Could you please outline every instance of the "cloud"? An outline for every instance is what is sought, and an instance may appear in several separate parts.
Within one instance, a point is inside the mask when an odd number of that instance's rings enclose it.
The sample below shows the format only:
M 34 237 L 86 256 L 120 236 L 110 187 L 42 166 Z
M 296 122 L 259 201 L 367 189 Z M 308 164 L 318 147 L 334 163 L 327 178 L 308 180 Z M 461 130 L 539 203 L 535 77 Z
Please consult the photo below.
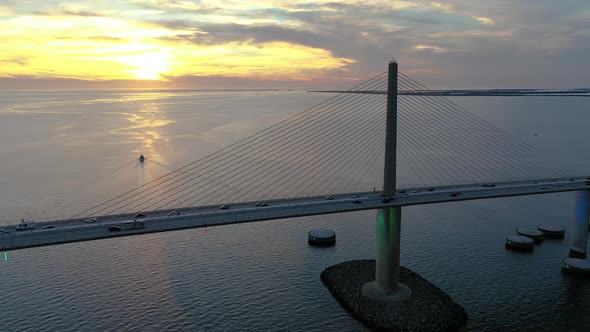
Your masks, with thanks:
M 414 72 L 428 83 L 461 86 L 495 85 L 500 87 L 516 84 L 515 73 L 521 73 L 529 67 L 537 75 L 556 75 L 550 67 L 560 60 L 559 67 L 577 77 L 590 77 L 586 59 L 590 57 L 588 48 L 590 35 L 590 2 L 579 0 L 561 3 L 544 0 L 518 2 L 499 0 L 485 4 L 468 0 L 440 1 L 415 0 L 407 1 L 370 0 L 319 1 L 297 0 L 261 0 L 254 2 L 235 0 L 93 0 L 36 0 L 26 1 L 4 0 L 0 8 L 12 16 L 0 16 L 0 53 L 4 59 L 27 59 L 27 66 L 19 66 L 13 61 L 0 66 L 0 76 L 19 75 L 83 78 L 98 80 L 127 79 L 133 74 L 148 77 L 156 76 L 172 81 L 177 77 L 240 77 L 239 82 L 285 80 L 286 76 L 305 83 L 313 79 L 335 82 L 370 75 L 384 70 L 388 60 L 395 56 L 403 70 Z M 161 62 L 150 72 L 144 62 Z M 538 76 L 531 84 L 542 82 Z
M 13 65 L 23 66 L 23 67 L 28 65 L 29 63 L 28 59 L 23 57 L 0 57 L 0 64 L 3 64 L 4 66 Z
M 56 9 L 58 10 L 46 11 L 35 11 L 31 14 L 39 16 L 72 16 L 91 17 L 95 17 L 106 16 L 110 14 L 107 12 L 98 12 L 76 9 Z
M 222 10 L 223 6 L 210 5 L 204 4 L 199 1 L 198 2 L 183 0 L 128 0 L 129 3 L 135 4 L 145 8 L 152 9 L 159 9 L 177 11 L 184 12 L 201 11 L 201 12 L 205 11 L 209 12 L 216 9 Z
M 420 44 L 422 45 L 416 45 L 414 48 L 417 50 L 423 51 L 440 52 L 447 52 L 448 50 L 444 48 L 431 45 L 426 45 Z
M 493 25 L 495 23 L 494 20 L 491 19 L 486 17 L 480 16 L 473 16 L 473 18 L 485 25 Z
M 10 16 L 14 14 L 12 10 L 8 7 L 0 4 L 0 17 L 3 16 Z

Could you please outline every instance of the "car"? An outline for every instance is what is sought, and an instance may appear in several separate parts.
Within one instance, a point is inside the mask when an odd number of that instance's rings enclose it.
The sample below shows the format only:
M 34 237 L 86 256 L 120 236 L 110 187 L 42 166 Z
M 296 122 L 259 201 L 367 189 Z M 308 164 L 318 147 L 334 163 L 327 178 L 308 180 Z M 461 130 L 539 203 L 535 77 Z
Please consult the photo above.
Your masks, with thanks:
M 427 191 L 431 192 L 435 190 L 434 188 L 428 188 Z
M 358 204 L 363 203 L 361 201 L 357 199 L 358 200 L 355 200 L 351 203 Z
M 42 228 L 44 229 L 52 229 L 56 227 L 53 225 L 47 225 Z
M 229 209 L 229 206 L 224 204 L 225 205 L 222 205 L 218 208 L 224 210 L 226 209 Z
M 406 191 L 402 189 L 403 190 L 400 190 L 397 192 L 401 194 L 406 193 Z
M 87 219 L 83 222 L 88 223 L 93 223 L 97 222 L 97 218 L 90 218 L 88 219 Z
M 392 199 L 390 197 L 386 197 L 382 199 L 382 203 L 387 203 L 391 202 Z
M 418 193 L 422 191 L 418 189 L 417 189 L 415 189 L 410 192 L 412 193 Z
M 575 179 L 569 179 L 569 181 L 575 181 Z
M 168 216 L 176 216 L 181 214 L 177 211 L 170 211 L 172 212 L 168 212 L 167 215 Z
M 334 198 L 334 196 L 330 195 L 328 196 L 326 196 L 326 200 L 333 200 Z
M 453 193 L 449 195 L 452 197 L 457 197 L 462 194 L 459 192 L 453 192 Z
M 496 185 L 492 183 L 487 183 L 483 184 L 483 187 L 495 187 Z
M 385 197 L 387 196 L 383 193 L 381 193 L 380 192 L 379 197 Z
M 354 199 L 359 198 L 361 197 L 358 195 L 353 195 L 352 198 L 356 198 Z
M 9 234 L 10 232 L 8 230 L 4 229 L 0 229 L 0 234 Z
M 107 229 L 111 232 L 117 231 L 121 231 L 121 227 L 116 226 L 112 226 Z
M 145 214 L 143 213 L 139 213 L 135 215 L 134 218 L 144 218 L 145 216 Z
M 260 207 L 264 207 L 268 206 L 268 204 L 264 202 L 260 201 L 258 202 L 256 202 L 255 206 Z

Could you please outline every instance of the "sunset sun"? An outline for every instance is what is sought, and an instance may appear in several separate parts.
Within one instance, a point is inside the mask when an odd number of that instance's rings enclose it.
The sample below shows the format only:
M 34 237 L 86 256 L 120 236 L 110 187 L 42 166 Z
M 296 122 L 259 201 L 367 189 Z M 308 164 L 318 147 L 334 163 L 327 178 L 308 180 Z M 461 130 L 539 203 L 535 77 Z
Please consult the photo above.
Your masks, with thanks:
M 134 68 L 129 70 L 133 77 L 140 80 L 157 80 L 161 79 L 161 74 L 170 71 L 170 61 L 169 56 L 163 53 L 147 53 L 149 54 L 144 54 L 127 57 L 124 63 Z

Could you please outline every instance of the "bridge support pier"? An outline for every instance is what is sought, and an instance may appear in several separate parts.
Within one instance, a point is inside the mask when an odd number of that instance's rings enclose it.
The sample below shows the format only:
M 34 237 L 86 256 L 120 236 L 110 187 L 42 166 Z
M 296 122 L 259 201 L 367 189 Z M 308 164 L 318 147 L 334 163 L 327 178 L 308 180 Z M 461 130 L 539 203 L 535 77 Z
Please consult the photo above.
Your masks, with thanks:
M 378 209 L 377 226 L 376 232 L 377 236 L 376 241 L 377 246 L 376 265 L 375 280 L 365 284 L 362 289 L 364 295 L 378 301 L 402 301 L 408 298 L 412 293 L 410 288 L 399 282 L 400 252 L 401 216 L 401 207 L 392 207 Z
M 577 191 L 575 210 L 575 216 L 572 239 L 569 252 L 569 257 L 574 258 L 580 258 L 585 259 L 586 255 L 587 241 L 589 224 L 590 206 L 590 190 Z

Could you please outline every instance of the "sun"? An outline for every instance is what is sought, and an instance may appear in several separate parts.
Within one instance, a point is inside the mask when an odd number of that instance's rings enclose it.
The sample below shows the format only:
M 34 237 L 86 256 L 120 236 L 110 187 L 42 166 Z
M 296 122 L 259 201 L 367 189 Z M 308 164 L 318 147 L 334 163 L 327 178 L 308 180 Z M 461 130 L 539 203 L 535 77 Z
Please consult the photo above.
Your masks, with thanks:
M 135 79 L 142 80 L 157 80 L 161 79 L 161 74 L 170 71 L 170 58 L 167 53 L 157 52 L 152 53 L 147 53 L 126 57 L 125 63 L 134 69 L 129 69 L 129 71 Z

